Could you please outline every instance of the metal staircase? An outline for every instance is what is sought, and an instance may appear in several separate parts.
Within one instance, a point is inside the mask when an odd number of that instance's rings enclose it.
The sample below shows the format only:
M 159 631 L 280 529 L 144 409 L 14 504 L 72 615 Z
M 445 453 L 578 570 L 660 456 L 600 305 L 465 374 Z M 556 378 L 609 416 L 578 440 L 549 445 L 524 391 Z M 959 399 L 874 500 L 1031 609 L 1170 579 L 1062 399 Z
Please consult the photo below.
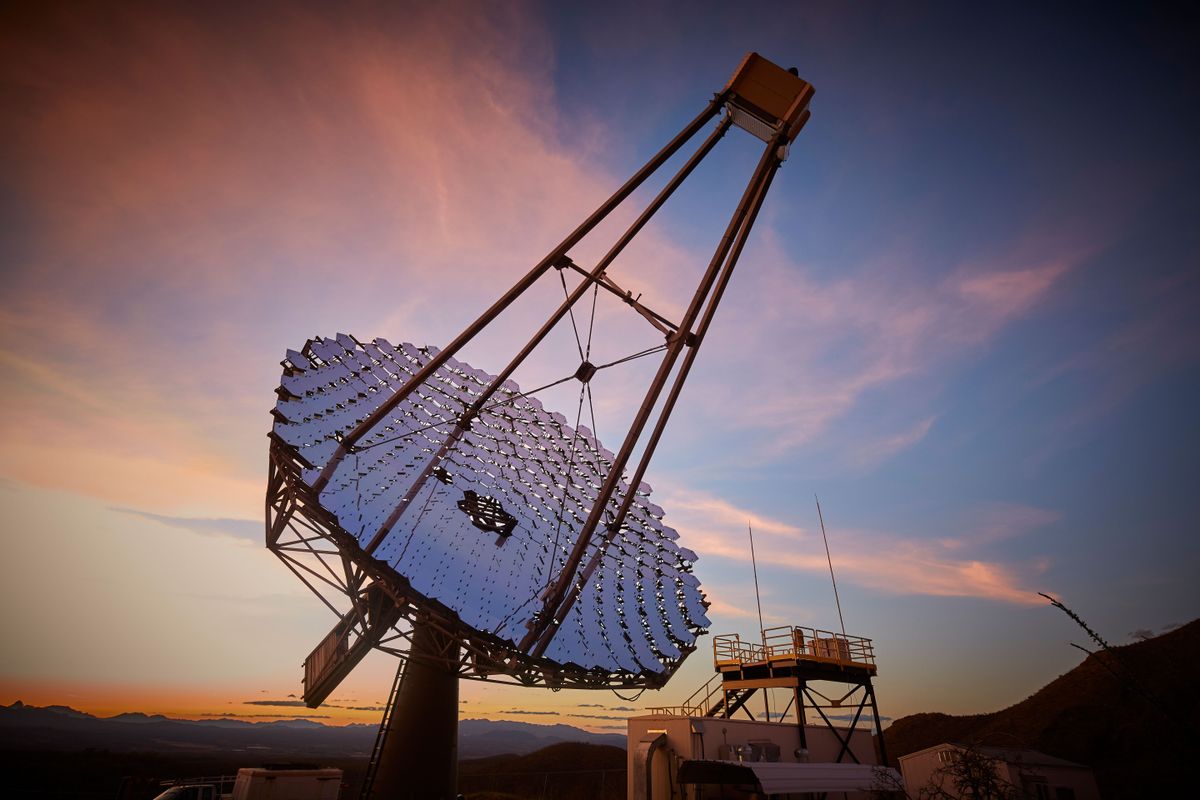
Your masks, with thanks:
M 722 693 L 721 697 L 708 711 L 704 716 L 716 717 L 720 716 L 731 717 L 739 710 L 744 708 L 745 704 L 756 692 L 756 688 L 745 688 L 741 689 L 733 689 Z M 745 713 L 753 720 L 755 716 L 746 708 Z M 728 711 L 724 710 L 728 704 Z
M 408 659 L 401 659 L 393 683 L 388 699 L 384 706 L 384 713 L 377 734 L 370 759 L 367 766 L 361 791 L 359 796 L 361 800 L 371 800 L 372 791 L 378 769 L 380 758 L 389 730 L 392 711 L 396 697 L 403 683 Z
M 648 713 L 675 716 L 716 716 L 724 702 L 721 681 L 721 676 L 718 674 L 713 676 L 702 686 L 698 689 L 679 706 L 670 706 L 652 707 L 648 709 Z M 718 698 L 714 706 L 714 695 Z
M 754 693 L 756 689 L 748 688 L 726 689 L 723 684 L 722 676 L 718 674 L 712 677 L 679 706 L 659 707 L 651 707 L 648 711 L 653 714 L 657 714 L 700 717 L 730 717 L 744 706 Z M 745 713 L 754 719 L 748 708 Z

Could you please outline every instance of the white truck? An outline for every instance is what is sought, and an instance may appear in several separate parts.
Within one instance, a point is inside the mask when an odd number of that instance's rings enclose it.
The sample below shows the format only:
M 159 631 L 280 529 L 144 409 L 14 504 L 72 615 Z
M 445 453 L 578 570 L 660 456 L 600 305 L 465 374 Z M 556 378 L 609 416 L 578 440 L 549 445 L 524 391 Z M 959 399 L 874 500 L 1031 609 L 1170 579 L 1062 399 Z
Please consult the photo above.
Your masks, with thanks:
M 176 783 L 157 796 L 154 800 L 338 800 L 342 783 L 343 771 L 335 768 L 294 769 L 241 768 L 233 781 L 232 792 L 224 793 L 228 781 L 201 779 Z

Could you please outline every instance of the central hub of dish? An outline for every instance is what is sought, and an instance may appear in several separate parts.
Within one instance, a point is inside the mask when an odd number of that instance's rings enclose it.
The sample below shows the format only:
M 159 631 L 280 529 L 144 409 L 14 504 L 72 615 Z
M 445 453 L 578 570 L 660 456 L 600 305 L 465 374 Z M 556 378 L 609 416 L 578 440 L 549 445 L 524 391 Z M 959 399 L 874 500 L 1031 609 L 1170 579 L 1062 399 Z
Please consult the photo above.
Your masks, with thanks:
M 574 377 L 579 380 L 584 384 L 588 383 L 597 371 L 597 367 L 585 360 L 581 364 L 575 373 Z

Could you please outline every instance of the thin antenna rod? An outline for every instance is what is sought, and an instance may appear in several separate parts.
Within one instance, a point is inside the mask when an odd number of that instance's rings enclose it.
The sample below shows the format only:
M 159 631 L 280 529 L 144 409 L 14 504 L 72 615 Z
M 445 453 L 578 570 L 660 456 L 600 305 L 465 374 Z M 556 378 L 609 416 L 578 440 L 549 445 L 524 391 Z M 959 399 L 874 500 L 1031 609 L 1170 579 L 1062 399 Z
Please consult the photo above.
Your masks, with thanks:
M 846 638 L 846 633 L 843 616 L 834 573 L 823 517 L 818 497 L 814 493 L 823 538 L 826 551 L 837 608 L 839 618 L 839 622 L 844 639 Z
M 754 578 L 758 616 L 760 624 L 760 631 L 761 641 L 765 651 L 766 646 L 765 635 L 765 630 L 762 613 L 758 580 L 752 530 L 749 519 L 747 524 L 749 535 L 752 560 L 752 567 Z

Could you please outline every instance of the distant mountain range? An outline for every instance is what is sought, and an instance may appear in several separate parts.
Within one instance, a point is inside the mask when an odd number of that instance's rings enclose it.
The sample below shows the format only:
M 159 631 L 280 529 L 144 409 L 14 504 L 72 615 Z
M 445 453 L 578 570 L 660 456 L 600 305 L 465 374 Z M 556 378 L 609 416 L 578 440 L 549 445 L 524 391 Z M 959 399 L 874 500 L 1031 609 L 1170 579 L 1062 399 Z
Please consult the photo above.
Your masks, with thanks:
M 102 718 L 64 706 L 34 707 L 18 701 L 10 706 L 0 706 L 0 749 L 76 750 L 90 748 L 123 751 L 178 753 L 244 753 L 258 760 L 289 759 L 300 757 L 350 758 L 369 756 L 376 735 L 376 725 L 355 724 L 339 727 L 302 719 L 255 723 L 238 719 L 186 720 L 133 712 Z M 474 758 L 503 754 L 526 754 L 555 743 L 574 742 L 625 747 L 625 737 L 618 734 L 596 734 L 564 724 L 550 725 L 465 718 L 459 725 L 459 757 Z
M 1200 750 L 1200 686 L 1195 679 L 1200 661 L 1200 619 L 1153 638 L 1089 655 L 1081 664 L 1020 703 L 990 714 L 959 716 L 925 712 L 897 719 L 884 733 L 891 760 L 945 741 L 1036 750 L 1093 767 L 1104 798 L 1172 797 L 1187 794 L 1182 788 L 1195 782 L 1190 768 Z
M 1200 660 L 1200 624 L 1200 620 L 1150 639 L 1096 653 L 1022 702 L 993 713 L 965 716 L 925 713 L 899 718 L 884 732 L 891 760 L 944 741 L 1031 749 L 1094 767 L 1103 796 L 1109 799 L 1179 796 L 1191 782 L 1190 766 L 1200 748 L 1200 687 L 1195 678 Z M 108 750 L 117 753 L 161 753 L 176 756 L 231 754 L 250 763 L 304 759 L 363 759 L 369 754 L 377 728 L 373 725 L 330 726 L 308 719 L 256 722 L 235 719 L 183 720 L 131 712 L 103 719 L 65 706 L 32 707 L 19 702 L 0 708 L 0 752 Z M 552 745 L 572 742 L 625 748 L 624 735 L 594 734 L 572 726 L 469 719 L 460 721 L 460 758 L 477 759 L 507 754 L 524 756 Z M 586 769 L 615 770 L 620 759 L 601 755 L 582 758 L 587 749 L 550 751 L 558 758 L 569 751 L 571 763 L 600 759 Z M 509 770 L 504 760 L 472 767 L 467 773 L 493 774 Z

